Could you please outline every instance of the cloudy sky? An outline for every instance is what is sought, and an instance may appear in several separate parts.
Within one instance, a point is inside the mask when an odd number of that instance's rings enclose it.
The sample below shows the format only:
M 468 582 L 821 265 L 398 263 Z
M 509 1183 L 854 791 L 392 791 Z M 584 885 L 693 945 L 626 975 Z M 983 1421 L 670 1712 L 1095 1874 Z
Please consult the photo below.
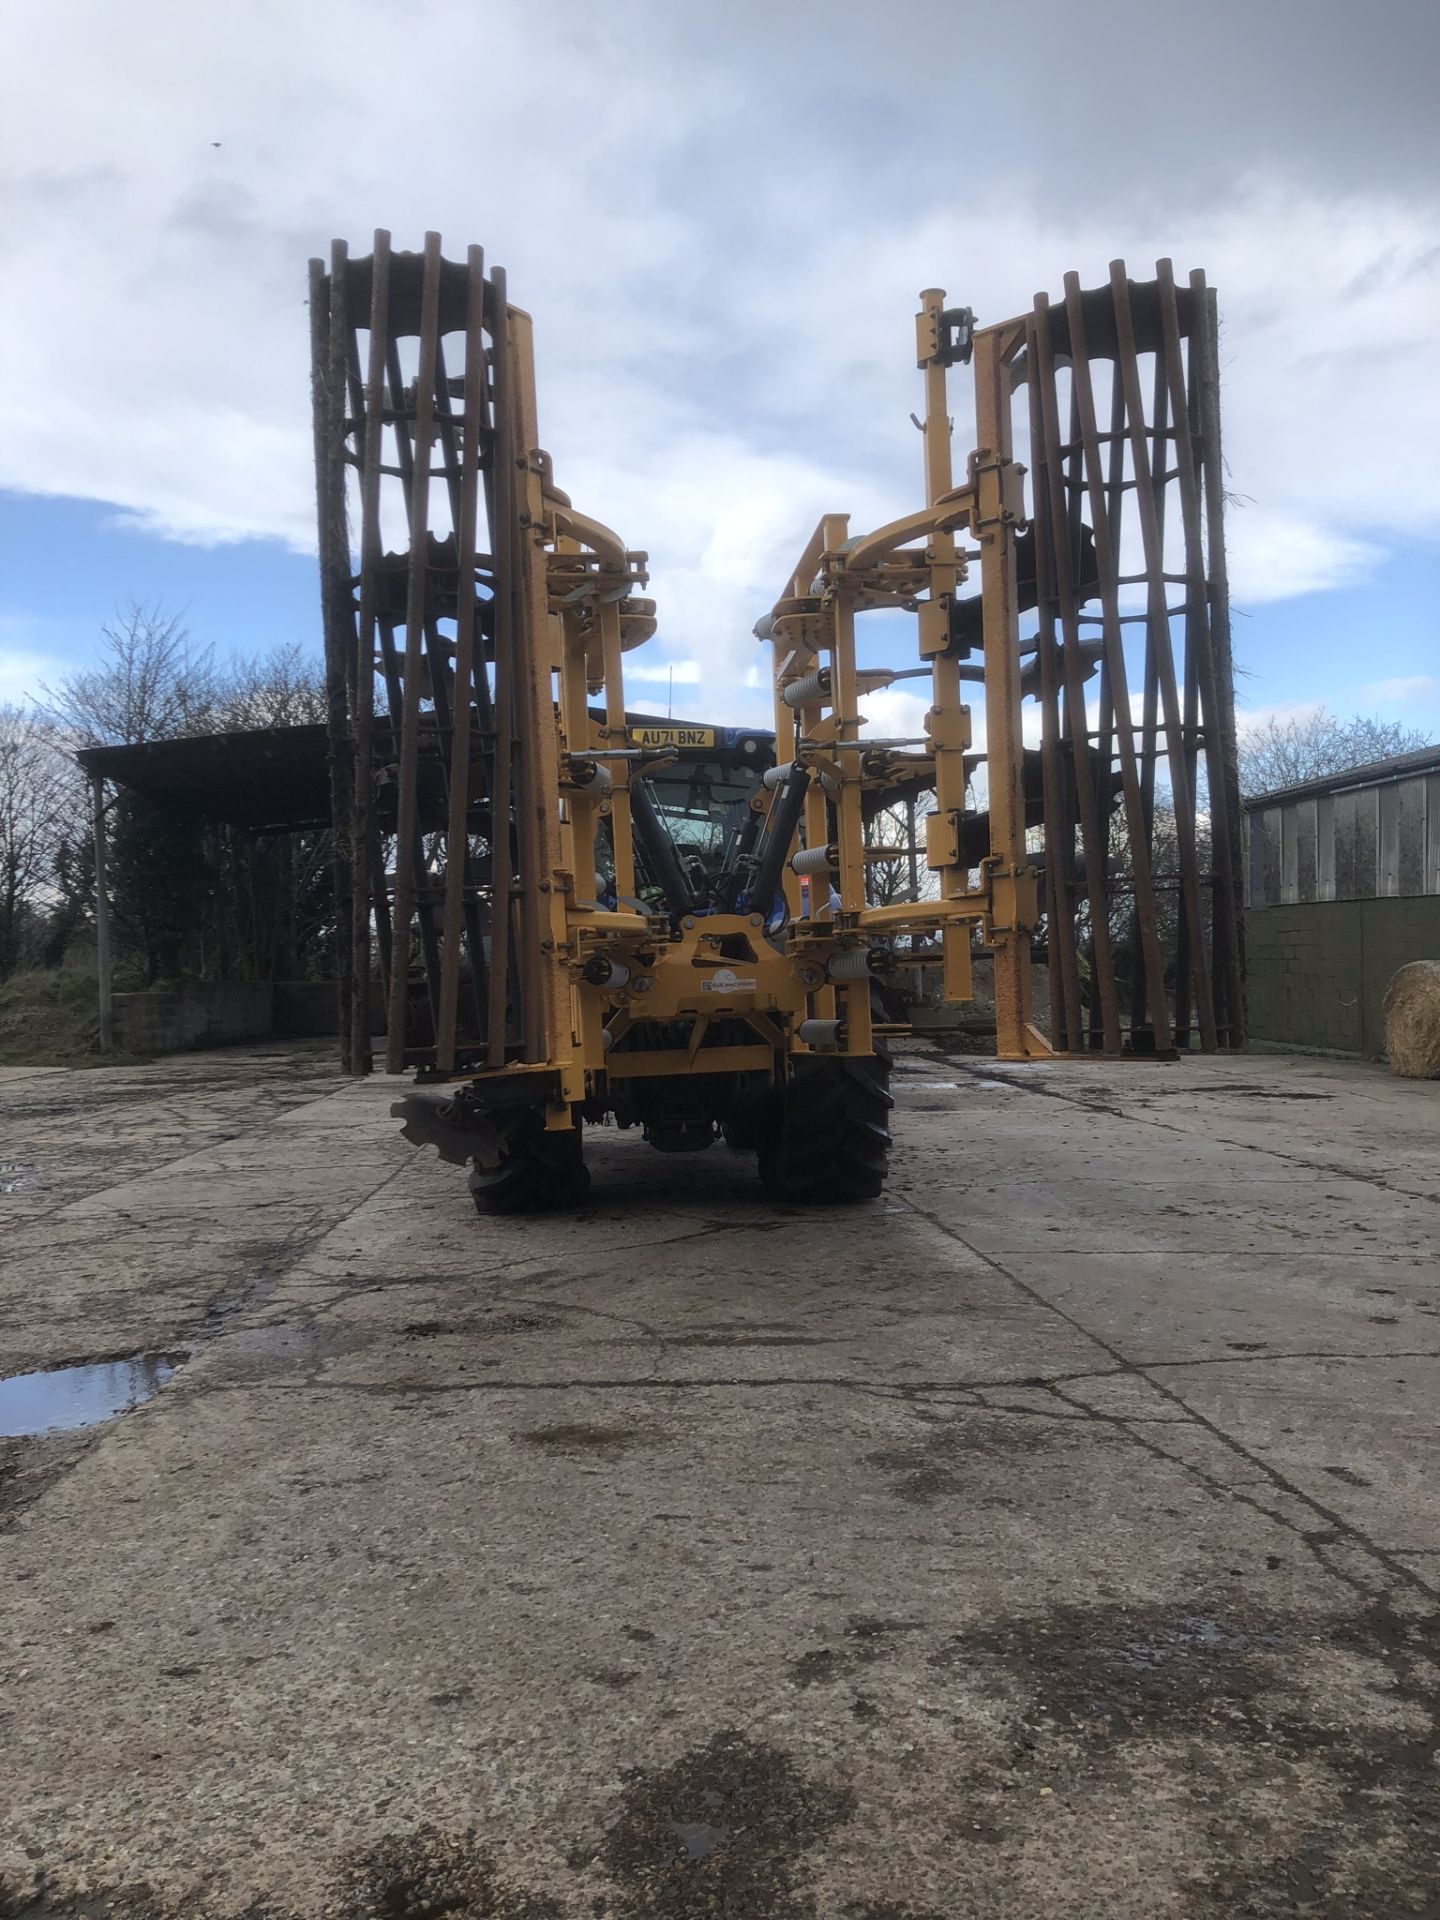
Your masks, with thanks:
M 993 10 L 897 0 L 327 0 L 126 0 L 10 0 L 3 12 L 4 421 L 0 442 L 0 698 L 26 693 L 85 655 L 118 600 L 161 599 L 224 653 L 316 638 L 305 264 L 338 234 L 364 252 L 377 225 L 406 247 L 438 228 L 452 257 L 478 239 L 537 320 L 542 436 L 575 500 L 650 553 L 662 624 L 632 698 L 660 697 L 673 664 L 677 714 L 763 719 L 750 631 L 821 511 L 850 511 L 855 529 L 919 504 L 912 313 L 919 288 L 937 283 L 987 321 L 1020 311 L 1071 268 L 1096 285 L 1116 255 L 1145 278 L 1161 253 L 1220 289 L 1240 701 L 1253 711 L 1314 705 L 1403 717 L 1440 735 L 1439 539 L 1440 9 L 1424 1 L 1020 0 Z M 969 448 L 968 402 L 956 392 L 957 454 Z

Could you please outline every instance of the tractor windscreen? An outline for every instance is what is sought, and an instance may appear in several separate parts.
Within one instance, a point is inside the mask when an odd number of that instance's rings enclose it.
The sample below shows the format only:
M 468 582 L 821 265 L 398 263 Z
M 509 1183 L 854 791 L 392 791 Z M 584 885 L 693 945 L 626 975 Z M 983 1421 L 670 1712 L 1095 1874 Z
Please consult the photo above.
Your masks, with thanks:
M 653 776 L 651 783 L 657 807 L 693 887 L 703 893 L 707 881 L 723 869 L 728 848 L 748 816 L 750 800 L 760 785 L 763 768 L 754 764 L 727 765 L 722 759 L 691 760 L 685 758 Z
M 631 715 L 630 734 L 632 745 L 674 751 L 674 757 L 654 766 L 646 782 L 697 903 L 712 895 L 717 878 L 726 870 L 766 771 L 774 763 L 773 736 L 767 732 L 649 720 Z

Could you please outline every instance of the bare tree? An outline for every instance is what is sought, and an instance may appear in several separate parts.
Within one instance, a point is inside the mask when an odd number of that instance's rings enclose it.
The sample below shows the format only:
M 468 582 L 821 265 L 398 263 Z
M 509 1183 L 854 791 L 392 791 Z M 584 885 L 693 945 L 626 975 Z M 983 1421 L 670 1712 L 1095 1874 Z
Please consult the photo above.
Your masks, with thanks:
M 866 845 L 881 855 L 866 862 L 867 900 L 877 906 L 929 897 L 939 889 L 936 878 L 927 865 L 924 844 L 924 816 L 930 809 L 932 795 L 916 796 L 915 805 L 900 800 L 878 811 L 865 826 Z
M 74 670 L 55 687 L 43 687 L 47 715 L 84 745 L 121 745 L 202 733 L 213 729 L 221 690 L 210 647 L 196 649 L 178 614 L 169 614 L 161 604 L 131 600 L 101 632 L 100 659 L 94 666 Z
M 323 723 L 327 716 L 323 661 L 307 655 L 298 643 L 279 646 L 260 658 L 236 663 L 222 675 L 216 694 L 213 722 L 218 730 L 245 731 L 281 726 Z
M 110 893 L 117 953 L 147 984 L 178 975 L 254 977 L 322 965 L 334 915 L 325 888 L 317 886 L 312 868 L 323 863 L 325 835 L 251 837 L 193 810 L 161 807 L 123 786 L 111 801 Z M 45 691 L 48 719 L 72 746 L 140 743 L 220 732 L 310 723 L 325 716 L 323 672 L 298 645 L 280 645 L 263 658 L 217 667 L 211 647 L 196 647 L 179 618 L 157 603 L 132 601 L 102 630 L 97 659 Z M 53 961 L 89 916 L 94 879 L 81 843 L 72 839 L 52 846 L 55 904 L 46 951 Z
M 1341 719 L 1322 707 L 1309 716 L 1280 719 L 1273 716 L 1262 725 L 1239 733 L 1238 745 L 1240 791 L 1248 797 L 1283 789 L 1432 745 L 1427 733 L 1406 727 L 1400 722 L 1362 716 Z
M 73 827 L 81 804 L 80 786 L 72 764 L 58 746 L 53 725 L 34 713 L 13 705 L 0 706 L 0 981 L 15 971 L 24 956 L 26 922 L 38 924 L 53 869 L 56 848 Z

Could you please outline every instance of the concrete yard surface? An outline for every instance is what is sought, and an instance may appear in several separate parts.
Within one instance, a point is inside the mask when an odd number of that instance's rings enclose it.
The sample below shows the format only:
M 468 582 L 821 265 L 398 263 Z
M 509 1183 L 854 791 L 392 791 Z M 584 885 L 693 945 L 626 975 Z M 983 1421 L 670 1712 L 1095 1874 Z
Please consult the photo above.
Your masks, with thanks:
M 0 1914 L 503 1920 L 1003 1920 L 1440 1914 L 1440 1426 L 1440 1085 L 1396 1081 L 1379 1068 L 1286 1057 L 1008 1067 L 907 1042 L 896 1064 L 895 1171 L 883 1202 L 806 1212 L 768 1201 L 744 1155 L 663 1156 L 608 1128 L 588 1136 L 594 1203 L 561 1219 L 477 1220 L 460 1171 L 405 1145 L 388 1113 L 396 1082 L 344 1083 L 316 1050 L 221 1052 L 129 1070 L 0 1072 L 0 1373 L 149 1355 L 151 1399 L 98 1425 L 0 1444 Z

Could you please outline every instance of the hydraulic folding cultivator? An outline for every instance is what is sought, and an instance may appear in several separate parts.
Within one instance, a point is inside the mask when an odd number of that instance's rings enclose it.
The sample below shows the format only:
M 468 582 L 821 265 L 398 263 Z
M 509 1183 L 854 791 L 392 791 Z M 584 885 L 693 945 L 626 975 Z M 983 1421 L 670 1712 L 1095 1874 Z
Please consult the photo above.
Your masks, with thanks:
M 529 316 L 508 304 L 503 272 L 443 260 L 437 235 L 415 256 L 378 235 L 369 258 L 312 263 L 316 446 L 349 1068 L 370 1070 L 373 934 L 385 1004 L 386 1068 L 446 1087 L 401 1101 L 408 1136 L 472 1167 L 477 1204 L 498 1209 L 572 1200 L 586 1189 L 580 1128 L 609 1115 L 668 1151 L 728 1142 L 755 1150 L 771 1191 L 795 1199 L 850 1199 L 879 1193 L 889 1151 L 886 1026 L 876 984 L 898 966 L 938 963 L 949 1001 L 969 998 L 974 941 L 992 951 L 1000 1056 L 1235 1042 L 1241 1023 L 1230 678 L 1221 535 L 1213 305 L 1200 280 L 1133 285 L 1117 264 L 1110 287 L 990 328 L 928 291 L 916 324 L 925 387 L 923 507 L 876 531 L 853 535 L 844 516 L 824 517 L 757 633 L 771 651 L 776 738 L 640 722 L 623 699 L 623 655 L 655 632 L 644 555 L 571 505 L 539 444 Z M 876 807 L 931 792 L 921 896 L 878 905 L 866 885 Z M 913 738 L 865 738 L 864 697 L 898 678 L 924 678 L 931 704 Z M 872 668 L 856 657 L 859 617 L 877 609 L 915 617 L 915 666 Z M 960 479 L 952 471 L 946 373 L 973 361 L 977 445 Z M 1028 410 L 1035 489 L 1014 457 L 1016 404 Z M 1049 958 L 1049 1001 L 1037 1025 L 1030 994 L 1036 953 Z M 973 751 L 967 682 L 984 692 L 984 752 Z M 1142 628 L 1138 719 L 1124 641 Z M 1037 747 L 1022 744 L 1025 699 L 1037 700 Z M 982 762 L 988 806 L 968 804 Z

